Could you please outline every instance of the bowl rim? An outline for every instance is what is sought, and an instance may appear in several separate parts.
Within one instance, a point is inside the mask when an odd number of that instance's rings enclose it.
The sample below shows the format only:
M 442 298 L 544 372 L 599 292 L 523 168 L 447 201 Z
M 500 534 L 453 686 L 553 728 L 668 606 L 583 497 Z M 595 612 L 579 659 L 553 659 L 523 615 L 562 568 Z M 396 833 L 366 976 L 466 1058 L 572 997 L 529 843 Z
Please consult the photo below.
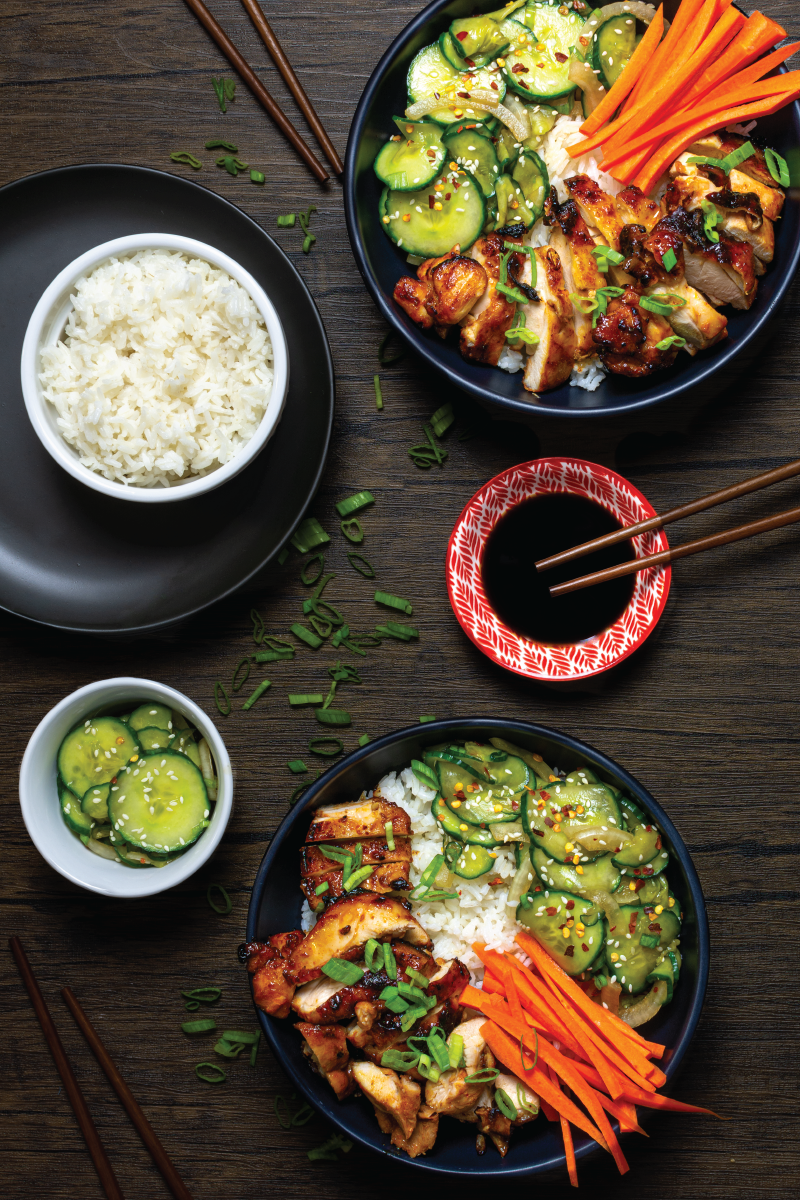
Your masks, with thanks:
M 457 519 L 448 542 L 445 570 L 449 602 L 462 629 L 481 652 L 500 666 L 526 678 L 547 682 L 568 682 L 590 678 L 618 666 L 647 640 L 663 615 L 671 587 L 672 573 L 670 564 L 638 572 L 630 601 L 615 623 L 580 644 L 548 646 L 523 637 L 499 620 L 487 599 L 481 581 L 481 561 L 488 537 L 502 516 L 524 500 L 536 495 L 569 492 L 591 499 L 620 519 L 622 515 L 611 503 L 622 497 L 641 511 L 640 521 L 657 515 L 649 501 L 633 484 L 611 468 L 572 456 L 549 456 L 517 464 L 498 473 L 473 494 Z M 670 549 L 663 528 L 632 538 L 636 558 Z M 499 507 L 476 535 L 474 527 L 493 499 Z M 540 474 L 553 472 L 557 486 L 537 489 Z M 526 494 L 504 503 L 508 492 L 515 485 Z M 589 476 L 589 482 L 582 486 L 579 477 L 583 472 Z M 541 669 L 530 661 L 535 653 Z M 502 638 L 506 654 L 502 653 L 498 638 Z M 510 646 L 514 646 L 514 658 L 510 659 Z
M 368 759 L 374 752 L 389 748 L 413 734 L 419 737 L 455 736 L 471 726 L 498 735 L 512 737 L 516 733 L 532 737 L 552 739 L 623 782 L 623 786 L 644 804 L 667 836 L 685 875 L 696 920 L 697 938 L 697 973 L 691 1001 L 680 1036 L 664 1069 L 670 1083 L 678 1071 L 696 1031 L 703 1008 L 708 979 L 710 948 L 707 913 L 701 885 L 692 857 L 672 821 L 652 795 L 634 776 L 589 743 L 544 725 L 514 719 L 472 716 L 412 725 L 389 734 L 351 752 L 311 785 L 302 800 L 284 816 L 258 869 L 253 884 L 246 925 L 246 941 L 255 940 L 262 896 L 271 867 L 281 852 L 282 843 L 295 825 L 315 807 L 318 795 L 336 778 L 356 763 Z M 339 1116 L 342 1110 L 332 1093 L 321 1102 L 307 1093 L 308 1070 L 297 1070 L 293 1062 L 282 1057 L 276 1031 L 287 1023 L 267 1016 L 252 1003 L 267 1043 L 298 1091 L 344 1134 L 372 1152 L 407 1169 L 418 1168 L 437 1178 L 463 1179 L 489 1174 L 470 1170 L 454 1170 L 426 1157 L 406 1161 L 391 1146 L 377 1140 L 377 1133 L 370 1139 L 343 1125 Z M 535 1166 L 510 1167 L 490 1173 L 504 1181 L 533 1177 L 565 1167 L 563 1152 Z M 602 1149 L 591 1141 L 576 1148 L 576 1157 L 580 1160 L 597 1157 Z
M 656 395 L 641 399 L 631 399 L 622 395 L 616 403 L 602 407 L 573 408 L 550 405 L 543 401 L 543 392 L 535 402 L 499 395 L 455 370 L 438 358 L 438 342 L 426 337 L 387 298 L 369 266 L 367 249 L 361 234 L 358 209 L 356 158 L 374 97 L 396 56 L 416 34 L 450 4 L 453 0 L 432 0 L 392 40 L 368 79 L 355 111 L 348 136 L 343 182 L 346 227 L 356 263 L 373 300 L 389 325 L 407 341 L 428 366 L 445 377 L 451 385 L 477 399 L 525 418 L 598 420 L 646 411 L 656 405 L 679 397 L 708 383 L 712 376 L 730 364 L 760 333 L 782 302 L 800 265 L 800 235 L 788 254 L 772 295 L 762 311 L 753 317 L 745 332 L 734 341 L 729 339 L 698 366 L 695 358 L 692 363 L 693 372 L 667 384 Z M 785 106 L 786 113 L 793 115 L 795 128 L 800 129 L 800 100 Z M 786 73 L 787 69 L 782 63 L 778 73 Z
M 191 498 L 211 491 L 237 475 L 256 458 L 276 429 L 284 408 L 289 384 L 289 360 L 287 340 L 275 307 L 264 289 L 247 270 L 231 257 L 207 243 L 181 235 L 156 232 L 144 232 L 118 237 L 92 247 L 67 264 L 45 289 L 33 310 L 24 335 L 20 363 L 21 387 L 28 417 L 41 443 L 54 460 L 75 479 L 96 491 L 113 498 L 143 503 L 169 503 Z M 39 384 L 39 355 L 44 327 L 58 301 L 80 276 L 114 257 L 125 257 L 147 249 L 174 250 L 200 258 L 225 271 L 247 291 L 267 326 L 273 353 L 273 384 L 264 414 L 253 436 L 230 461 L 206 475 L 168 488 L 127 485 L 108 479 L 84 466 L 75 452 L 55 429 Z
M 43 716 L 30 736 L 20 764 L 19 777 L 19 799 L 22 818 L 34 846 L 50 867 L 78 887 L 98 894 L 121 899 L 139 899 L 166 891 L 185 881 L 209 860 L 222 839 L 232 812 L 234 787 L 231 762 L 224 742 L 213 721 L 198 704 L 177 689 L 153 680 L 130 676 L 119 676 L 92 682 L 66 695 Z M 81 702 L 84 713 L 90 711 L 92 698 L 111 689 L 131 689 L 148 693 L 178 709 L 198 728 L 209 743 L 218 773 L 219 788 L 211 824 L 183 857 L 165 867 L 144 872 L 121 868 L 120 881 L 130 885 L 118 887 L 106 882 L 83 878 L 61 863 L 57 855 L 41 845 L 36 819 L 37 791 L 32 782 L 35 766 L 53 726 L 63 714 Z M 86 851 L 88 874 L 107 861 Z M 64 837 L 72 839 L 72 833 L 64 826 Z M 54 769 L 57 746 L 52 753 Z M 59 800 L 54 790 L 54 804 Z

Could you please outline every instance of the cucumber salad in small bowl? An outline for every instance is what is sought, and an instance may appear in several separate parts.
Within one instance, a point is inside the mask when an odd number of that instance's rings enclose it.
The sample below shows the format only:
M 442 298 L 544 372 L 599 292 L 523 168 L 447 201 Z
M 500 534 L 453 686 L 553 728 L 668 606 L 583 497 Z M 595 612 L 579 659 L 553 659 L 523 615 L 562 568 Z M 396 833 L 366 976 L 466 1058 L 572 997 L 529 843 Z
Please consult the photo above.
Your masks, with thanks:
M 66 698 L 43 719 L 27 746 L 20 773 L 20 795 L 23 817 L 34 842 L 50 865 L 78 885 L 112 896 L 142 896 L 161 891 L 184 880 L 211 856 L 223 833 L 232 805 L 232 776 L 227 751 L 212 722 L 200 708 L 180 693 L 153 681 L 125 678 L 94 683 Z

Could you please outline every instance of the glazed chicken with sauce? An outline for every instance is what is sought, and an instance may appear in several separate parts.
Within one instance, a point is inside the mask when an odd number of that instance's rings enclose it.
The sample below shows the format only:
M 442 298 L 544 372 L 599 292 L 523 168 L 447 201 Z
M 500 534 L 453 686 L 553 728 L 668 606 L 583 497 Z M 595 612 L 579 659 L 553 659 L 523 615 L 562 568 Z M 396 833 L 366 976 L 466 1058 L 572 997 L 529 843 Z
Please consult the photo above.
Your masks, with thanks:
M 496 1064 L 480 1032 L 485 1020 L 462 1007 L 460 997 L 471 976 L 461 961 L 434 958 L 431 940 L 402 895 L 408 887 L 411 827 L 407 813 L 372 792 L 357 801 L 316 809 L 300 857 L 302 889 L 318 916 L 308 934 L 298 929 L 241 946 L 240 955 L 251 973 L 255 1003 L 268 1015 L 281 1018 L 293 1015 L 310 1068 L 325 1079 L 340 1102 L 359 1093 L 371 1103 L 379 1126 L 395 1147 L 413 1158 L 428 1152 L 435 1144 L 441 1118 L 449 1117 L 475 1125 L 477 1150 L 483 1152 L 487 1137 L 504 1156 L 513 1127 L 531 1121 L 538 1111 L 539 1099 L 520 1079 L 503 1072 L 492 1084 L 466 1082 L 469 1075 Z M 456 1032 L 464 1044 L 460 1067 L 443 1071 L 434 1083 L 413 1067 L 402 1072 L 381 1064 L 386 1051 L 407 1051 L 410 1038 L 430 1036 L 437 1027 L 451 1044 Z M 391 1008 L 383 993 L 399 984 L 417 988 L 424 982 L 427 1011 L 404 1031 L 403 1014 Z M 326 857 L 325 851 L 346 854 L 373 872 L 349 892 L 342 883 L 344 865 Z M 525 1102 L 514 1122 L 501 1112 L 495 1099 L 498 1086 Z M 355 982 L 342 982 L 322 970 L 333 960 L 357 967 Z M 379 964 L 367 964 L 368 943 L 389 948 L 396 975 L 391 975 L 382 948 Z M 397 887 L 379 891 L 375 879 L 388 883 L 382 872 L 404 868 Z M 318 881 L 331 882 L 327 864 L 339 866 L 337 882 L 317 896 Z
M 523 387 L 534 394 L 560 386 L 569 379 L 573 369 L 598 358 L 610 372 L 638 379 L 673 365 L 680 347 L 692 356 L 726 338 L 728 321 L 721 308 L 750 309 L 757 293 L 758 280 L 774 257 L 774 223 L 780 216 L 785 196 L 770 174 L 762 149 L 725 174 L 714 166 L 689 162 L 694 155 L 722 158 L 744 144 L 740 135 L 724 133 L 704 136 L 673 162 L 661 201 L 647 196 L 632 184 L 613 196 L 587 175 L 576 174 L 563 180 L 568 199 L 560 205 L 553 189 L 545 206 L 544 223 L 552 227 L 548 246 L 534 248 L 538 277 L 533 284 L 529 254 L 510 253 L 508 279 L 537 292 L 518 305 L 497 290 L 501 260 L 510 238 L 524 243 L 522 225 L 485 234 L 463 255 L 457 246 L 447 259 L 430 259 L 419 266 L 416 280 L 403 276 L 395 287 L 395 299 L 414 321 L 446 337 L 450 327 L 460 323 L 460 353 L 469 360 L 495 366 L 507 345 L 523 352 Z M 528 331 L 540 339 L 536 345 L 505 338 L 521 311 Z M 626 257 L 601 273 L 593 249 L 605 245 Z M 593 310 L 598 290 L 610 285 L 625 291 Z M 659 302 L 671 312 L 656 312 L 640 303 L 645 296 Z M 683 345 L 657 346 L 671 337 L 684 340 Z M 473 267 L 442 266 L 470 261 Z

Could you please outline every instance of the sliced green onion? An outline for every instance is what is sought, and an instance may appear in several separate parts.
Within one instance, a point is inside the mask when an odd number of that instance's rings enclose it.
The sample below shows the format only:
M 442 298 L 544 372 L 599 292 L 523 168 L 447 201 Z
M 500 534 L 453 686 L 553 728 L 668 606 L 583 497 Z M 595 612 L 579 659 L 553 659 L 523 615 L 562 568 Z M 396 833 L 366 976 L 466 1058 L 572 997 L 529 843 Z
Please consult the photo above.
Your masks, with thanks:
M 212 76 L 212 83 L 218 102 L 220 110 L 225 114 L 227 111 L 225 100 L 225 91 L 223 79 L 218 80 Z
M 406 642 L 419 638 L 419 631 L 412 627 L 392 622 L 388 622 L 384 624 L 376 626 L 376 632 L 383 636 Z
M 361 869 L 363 861 L 363 843 L 358 841 L 353 858 L 351 870 L 354 871 Z
M 294 658 L 294 650 L 291 648 L 287 650 L 276 650 L 258 651 L 253 657 L 253 661 L 257 663 L 266 663 L 286 660 Z
M 260 1033 L 247 1032 L 231 1030 L 226 1030 L 221 1035 L 222 1039 L 232 1044 L 251 1045 L 257 1042 L 260 1037 Z
M 539 1052 L 538 1032 L 534 1029 L 533 1031 L 535 1038 L 535 1053 L 533 1063 L 529 1066 L 525 1066 L 523 1038 L 521 1036 L 519 1043 L 520 1058 L 523 1071 L 527 1073 L 535 1068 L 538 1062 Z
M 686 161 L 690 164 L 707 165 L 723 170 L 727 174 L 725 164 L 725 160 L 720 158 L 703 156 L 692 156 Z
M 400 1025 L 403 1032 L 408 1032 L 419 1019 L 427 1015 L 427 1008 L 420 1005 L 409 1008 L 401 1017 Z
M 595 985 L 600 989 L 608 984 L 608 980 L 606 976 L 602 974 L 597 974 L 594 978 Z
M 292 1118 L 291 1123 L 292 1127 L 298 1127 L 304 1125 L 315 1116 L 315 1111 L 308 1103 L 304 1103 Z
M 335 846 L 319 843 L 316 848 L 327 858 L 340 864 L 344 864 L 353 857 L 349 852 Z
M 221 715 L 226 716 L 230 714 L 231 710 L 231 702 L 224 686 L 221 681 L 216 681 L 214 687 L 214 695 L 215 703 Z M 225 700 L 227 707 L 223 708 L 220 698 L 220 694 Z
M 412 759 L 411 764 L 412 771 L 419 781 L 438 792 L 440 785 L 438 775 L 432 767 L 420 760 Z
M 397 967 L 396 960 L 391 947 L 390 943 L 384 943 L 384 968 L 388 978 L 397 980 Z
M 277 561 L 280 566 L 284 565 L 287 560 L 289 556 L 289 549 L 285 547 L 279 552 L 277 557 Z
M 199 1020 L 184 1022 L 181 1026 L 183 1032 L 189 1035 L 209 1032 L 216 1029 L 216 1022 L 212 1019 L 201 1019 Z
M 259 184 L 265 184 L 265 177 L 264 173 L 254 169 L 250 170 L 250 178 L 252 183 Z
M 386 357 L 384 352 L 392 335 L 393 331 L 389 330 L 379 345 L 377 355 L 378 361 L 381 366 L 389 366 L 401 360 L 405 355 L 405 349 L 401 349 L 395 356 Z
M 453 410 L 452 405 L 448 402 L 435 411 L 430 419 L 430 423 L 434 433 L 437 438 L 441 438 L 446 431 L 450 428 L 455 421 L 455 414 Z
M 205 149 L 210 150 L 219 148 L 224 149 L 234 155 L 238 154 L 238 147 L 230 142 L 219 140 L 205 142 Z
M 334 634 L 331 640 L 331 645 L 337 647 L 346 639 L 349 637 L 350 631 L 349 626 L 345 624 L 338 629 Z
M 311 739 L 308 744 L 311 752 L 321 756 L 332 757 L 342 752 L 344 748 L 343 742 L 339 739 L 332 737 L 322 737 Z M 325 745 L 334 747 L 330 749 L 323 749 Z
M 264 633 L 261 639 L 262 643 L 266 645 L 274 651 L 284 653 L 289 657 L 293 657 L 294 653 L 294 647 L 290 642 L 277 638 L 271 636 Z
M 515 302 L 524 304 L 528 304 L 528 299 L 518 288 L 509 286 L 498 282 L 496 285 L 496 290 Z
M 383 409 L 384 403 L 381 385 L 379 375 L 375 373 L 374 378 L 374 385 L 376 409 L 379 411 Z
M 302 521 L 290 540 L 292 545 L 301 553 L 305 554 L 317 546 L 328 543 L 331 539 L 315 518 L 311 517 Z
M 400 981 L 397 985 L 397 991 L 403 998 L 423 1004 L 429 999 L 421 989 L 411 984 Z
M 426 723 L 435 722 L 437 719 L 435 715 L 431 714 L 425 714 L 419 716 L 419 723 Z
M 497 1069 L 486 1067 L 465 1078 L 465 1083 L 488 1083 L 492 1082 L 498 1077 L 500 1073 Z
M 330 708 L 316 708 L 315 715 L 319 723 L 334 726 L 348 726 L 353 722 L 350 714 L 347 710 Z
M 196 170 L 202 169 L 202 162 L 189 152 L 183 151 L 181 152 L 174 152 L 170 154 L 171 161 L 188 165 Z
M 371 740 L 368 734 L 364 733 L 359 737 L 358 742 L 358 747 L 363 747 L 367 745 Z
M 220 1084 L 226 1082 L 227 1076 L 221 1067 L 216 1064 L 207 1062 L 203 1062 L 196 1065 L 194 1069 L 197 1076 L 202 1080 L 210 1084 Z
M 519 1114 L 517 1109 L 507 1092 L 501 1088 L 495 1090 L 495 1102 L 502 1113 L 509 1119 L 513 1121 L 518 1119 Z
M 256 1039 L 252 1046 L 249 1061 L 249 1065 L 255 1068 L 261 1036 L 260 1032 L 256 1035 Z
M 232 902 L 230 897 L 225 888 L 221 884 L 213 883 L 208 888 L 206 896 L 208 904 L 214 911 L 220 915 L 228 915 L 232 910 Z M 222 903 L 220 907 L 214 900 L 212 894 L 216 891 L 219 893 Z
M 677 257 L 673 248 L 671 246 L 662 256 L 662 264 L 666 271 L 672 271 L 677 264 Z
M 715 244 L 719 243 L 719 235 L 716 228 L 721 225 L 724 219 L 722 215 L 711 201 L 705 199 L 701 201 L 701 208 L 704 214 L 704 232 L 707 239 L 711 242 Z
M 417 1070 L 422 1077 L 434 1083 L 440 1078 L 441 1071 L 437 1063 L 432 1062 L 431 1056 L 427 1054 L 421 1054 L 417 1066 Z
M 668 316 L 673 314 L 676 308 L 686 305 L 686 299 L 678 295 L 667 293 L 658 293 L 658 296 L 645 296 L 641 298 L 639 302 L 641 307 L 647 310 L 663 316 Z
M 539 336 L 526 328 L 526 318 L 524 310 L 519 310 L 513 324 L 505 333 L 505 338 L 510 341 L 521 341 L 526 344 L 535 345 L 539 344 L 540 339 Z
M 321 693 L 316 693 L 312 694 L 290 694 L 288 698 L 290 706 L 296 707 L 297 706 L 314 705 L 321 704 L 324 698 Z
M 774 181 L 785 187 L 789 187 L 791 183 L 787 161 L 780 155 L 770 148 L 766 148 L 764 153 L 767 166 L 770 174 Z
M 249 710 L 271 685 L 271 680 L 265 679 L 259 684 L 242 706 L 243 711 Z
M 366 489 L 349 497 L 342 501 L 336 503 L 335 507 L 339 515 L 343 518 L 360 511 L 362 509 L 374 503 L 374 497 L 371 492 Z
M 459 1069 L 462 1065 L 464 1057 L 464 1042 L 462 1036 L 454 1032 L 450 1037 L 448 1046 L 449 1064 L 452 1069 Z
M 239 661 L 236 667 L 233 674 L 231 687 L 233 692 L 238 692 L 247 680 L 250 673 L 250 662 L 249 658 L 244 658 Z M 239 681 L 238 677 L 243 667 L 245 668 L 243 676 Z
M 320 1146 L 306 1152 L 310 1161 L 338 1161 L 337 1152 L 349 1153 L 353 1146 L 353 1142 L 339 1134 L 335 1134 Z
M 317 239 L 314 234 L 307 234 L 303 241 L 302 250 L 304 254 L 308 254 Z
M 347 557 L 350 564 L 357 572 L 366 578 L 371 579 L 375 578 L 375 573 L 374 569 L 368 561 L 362 555 L 355 552 L 348 552 Z M 362 565 L 358 566 L 354 560 L 358 560 Z
M 301 571 L 300 580 L 306 586 L 312 586 L 317 583 L 324 573 L 324 565 L 325 561 L 323 552 L 319 552 L 306 560 Z M 316 574 L 311 578 L 307 578 L 307 570 L 315 563 L 319 563 L 319 568 Z
M 420 988 L 423 992 L 427 992 L 428 982 L 427 977 L 412 968 L 406 968 L 405 972 L 413 984 Z
M 292 228 L 295 226 L 296 218 L 296 213 L 288 213 L 290 214 L 280 215 L 277 218 L 277 223 L 278 227 L 288 228 Z
M 532 895 L 528 894 L 524 894 L 520 896 L 520 903 L 523 909 L 528 910 L 533 906 L 534 900 Z
M 383 1052 L 381 1059 L 381 1065 L 400 1072 L 405 1072 L 414 1068 L 420 1060 L 420 1053 L 415 1051 L 399 1051 L 390 1049 Z
M 609 264 L 621 264 L 624 260 L 624 255 L 620 252 L 609 246 L 596 246 L 591 250 L 592 255 L 596 258 L 598 267 L 604 273 L 608 271 Z
M 181 991 L 181 995 L 187 1000 L 187 1008 L 192 1005 L 192 1011 L 196 1010 L 201 1003 L 206 1004 L 211 1004 L 219 1000 L 222 994 L 221 989 L 212 987 L 208 988 L 200 988 L 189 991 Z
M 447 457 L 447 452 L 441 449 L 434 438 L 432 428 L 430 424 L 426 423 L 423 428 L 430 448 L 436 459 L 437 463 L 442 464 Z
M 413 608 L 410 602 L 392 594 L 381 591 L 375 591 L 374 596 L 375 602 L 387 607 L 412 615 Z
M 520 1086 L 519 1082 L 516 1087 L 516 1105 L 519 1110 L 528 1113 L 534 1117 L 538 1115 L 538 1108 L 533 1108 L 527 1101 L 525 1096 L 520 1091 Z
M 279 1094 L 274 1097 L 273 1106 L 275 1116 L 282 1128 L 287 1129 L 291 1127 L 291 1119 L 288 1112 L 289 1106 L 286 1098 Z M 286 1108 L 286 1118 L 285 1121 L 281 1113 L 281 1104 Z
M 253 624 L 253 641 L 258 645 L 263 644 L 266 632 L 263 619 L 257 610 L 253 608 L 250 613 L 250 617 Z
M 348 877 L 346 882 L 343 882 L 343 890 L 347 892 L 351 891 L 358 887 L 374 873 L 374 867 L 370 866 L 364 866 L 357 870 L 354 870 Z
M 309 780 L 301 782 L 298 786 L 291 794 L 289 798 L 289 805 L 293 806 L 304 792 L 310 786 L 312 781 Z M 320 773 L 318 770 L 316 778 L 319 778 Z
M 731 169 L 739 166 L 740 164 L 756 154 L 756 150 L 753 144 L 748 140 L 741 146 L 733 150 L 722 159 L 724 173 L 729 174 Z
M 316 888 L 315 889 L 315 895 L 319 896 L 324 894 L 325 892 L 329 890 L 330 886 L 329 882 L 325 881 Z
M 306 211 L 297 213 L 299 220 L 304 233 L 308 234 L 308 227 L 310 220 L 311 214 L 318 211 L 316 205 L 310 205 Z
M 422 874 L 420 880 L 418 887 L 423 888 L 427 887 L 432 884 L 444 863 L 444 856 L 438 853 L 431 861 Z
M 287 765 L 291 772 L 295 774 L 301 774 L 307 772 L 308 769 L 306 765 L 302 760 L 297 759 L 295 760 L 290 760 Z
M 354 544 L 360 544 L 364 538 L 364 531 L 359 521 L 355 516 L 346 520 L 342 520 L 340 524 L 341 531 L 346 538 Z
M 575 307 L 584 315 L 589 315 L 599 307 L 597 299 L 589 297 L 584 297 L 577 293 L 569 293 L 569 298 Z
M 223 85 L 225 98 L 228 100 L 233 100 L 235 96 L 236 86 L 235 80 L 223 79 L 221 81 Z
M 360 982 L 364 976 L 364 971 L 353 963 L 343 959 L 333 958 L 322 966 L 322 972 L 335 981 L 351 986 Z
M 368 972 L 375 973 L 381 970 L 384 964 L 384 960 L 383 945 L 373 938 L 369 938 L 366 944 L 364 953 L 365 959 L 365 963 Z
M 665 350 L 675 346 L 679 348 L 685 347 L 687 343 L 683 337 L 676 335 L 670 335 L 657 343 L 655 348 L 661 350 Z
M 312 649 L 318 649 L 323 643 L 323 639 L 319 637 L 311 630 L 299 623 L 295 623 L 290 628 L 290 632 L 294 634 L 297 638 L 305 643 Z
M 392 821 L 387 821 L 384 826 L 385 830 L 385 835 L 387 846 L 390 851 L 394 851 L 395 845 Z

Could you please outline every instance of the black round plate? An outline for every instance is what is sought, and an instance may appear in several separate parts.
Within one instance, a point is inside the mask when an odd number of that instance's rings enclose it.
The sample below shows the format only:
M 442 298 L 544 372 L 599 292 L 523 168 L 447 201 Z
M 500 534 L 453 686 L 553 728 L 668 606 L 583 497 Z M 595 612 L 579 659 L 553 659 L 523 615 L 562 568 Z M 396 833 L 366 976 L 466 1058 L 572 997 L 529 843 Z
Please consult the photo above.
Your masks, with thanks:
M 426 363 L 453 384 L 484 402 L 519 417 L 601 417 L 643 409 L 692 391 L 704 401 L 734 381 L 737 372 L 731 361 L 756 340 L 782 299 L 800 261 L 800 191 L 796 187 L 788 193 L 782 217 L 776 224 L 775 259 L 759 282 L 757 298 L 748 313 L 727 308 L 728 339 L 692 358 L 682 352 L 672 367 L 640 382 L 610 374 L 593 393 L 567 384 L 534 398 L 522 387 L 521 372 L 513 375 L 495 368 L 468 363 L 459 354 L 457 338 L 442 341 L 434 332 L 424 333 L 392 300 L 396 280 L 415 271 L 382 231 L 377 207 L 383 186 L 371 168 L 376 155 L 393 131 L 392 115 L 403 113 L 407 105 L 406 78 L 410 62 L 422 47 L 435 41 L 455 18 L 471 15 L 475 8 L 474 0 L 434 0 L 396 37 L 373 72 L 362 95 L 350 131 L 346 156 L 345 207 L 348 231 L 356 261 L 373 299 L 388 322 L 410 342 Z M 791 162 L 796 162 L 800 133 L 800 104 L 796 102 L 770 117 L 760 118 L 755 133 Z
M 614 761 L 580 741 L 555 730 L 529 723 L 488 718 L 465 718 L 418 725 L 391 734 L 349 755 L 325 774 L 283 820 L 260 867 L 253 886 L 247 924 L 247 941 L 299 928 L 302 897 L 299 886 L 299 851 L 307 834 L 310 811 L 320 806 L 356 800 L 362 790 L 372 789 L 384 774 L 407 766 L 412 758 L 420 758 L 424 747 L 445 741 L 480 740 L 500 735 L 540 754 L 548 761 L 568 771 L 588 764 L 605 780 L 628 793 L 658 824 L 671 859 L 668 869 L 670 886 L 683 911 L 681 938 L 682 967 L 673 998 L 646 1027 L 645 1036 L 667 1047 L 659 1065 L 673 1082 L 696 1029 L 705 996 L 709 962 L 708 924 L 701 886 L 688 850 L 669 818 L 645 788 Z M 351 1139 L 414 1170 L 462 1179 L 473 1177 L 505 1181 L 562 1172 L 565 1163 L 563 1145 L 558 1128 L 541 1118 L 514 1132 L 509 1152 L 502 1160 L 491 1146 L 482 1158 L 475 1151 L 475 1128 L 450 1118 L 442 1119 L 436 1144 L 428 1155 L 412 1160 L 390 1146 L 388 1138 L 380 1132 L 369 1102 L 357 1097 L 338 1103 L 328 1083 L 310 1069 L 292 1020 L 272 1018 L 257 1010 L 260 1023 L 273 1053 L 299 1092 Z M 575 1131 L 576 1157 L 584 1162 L 602 1152 L 583 1132 Z M 648 1110 L 639 1109 L 640 1120 L 648 1120 Z
M 323 325 L 307 288 L 283 252 L 255 222 L 230 203 L 197 184 L 154 170 L 122 165 L 84 165 L 32 175 L 0 189 L 0 279 L 0 327 L 4 354 L 0 371 L 0 439 L 3 449 L 0 477 L 0 606 L 11 612 L 56 627 L 83 632 L 134 633 L 178 622 L 235 590 L 265 566 L 288 539 L 317 488 L 328 450 L 334 403 L 333 367 Z M 229 255 L 253 275 L 273 301 L 287 337 L 291 380 L 283 414 L 274 434 L 261 454 L 240 475 L 204 496 L 154 507 L 105 497 L 74 480 L 45 452 L 28 419 L 20 386 L 20 354 L 28 321 L 38 300 L 53 278 L 78 255 L 110 239 L 139 232 L 168 232 L 202 240 Z

